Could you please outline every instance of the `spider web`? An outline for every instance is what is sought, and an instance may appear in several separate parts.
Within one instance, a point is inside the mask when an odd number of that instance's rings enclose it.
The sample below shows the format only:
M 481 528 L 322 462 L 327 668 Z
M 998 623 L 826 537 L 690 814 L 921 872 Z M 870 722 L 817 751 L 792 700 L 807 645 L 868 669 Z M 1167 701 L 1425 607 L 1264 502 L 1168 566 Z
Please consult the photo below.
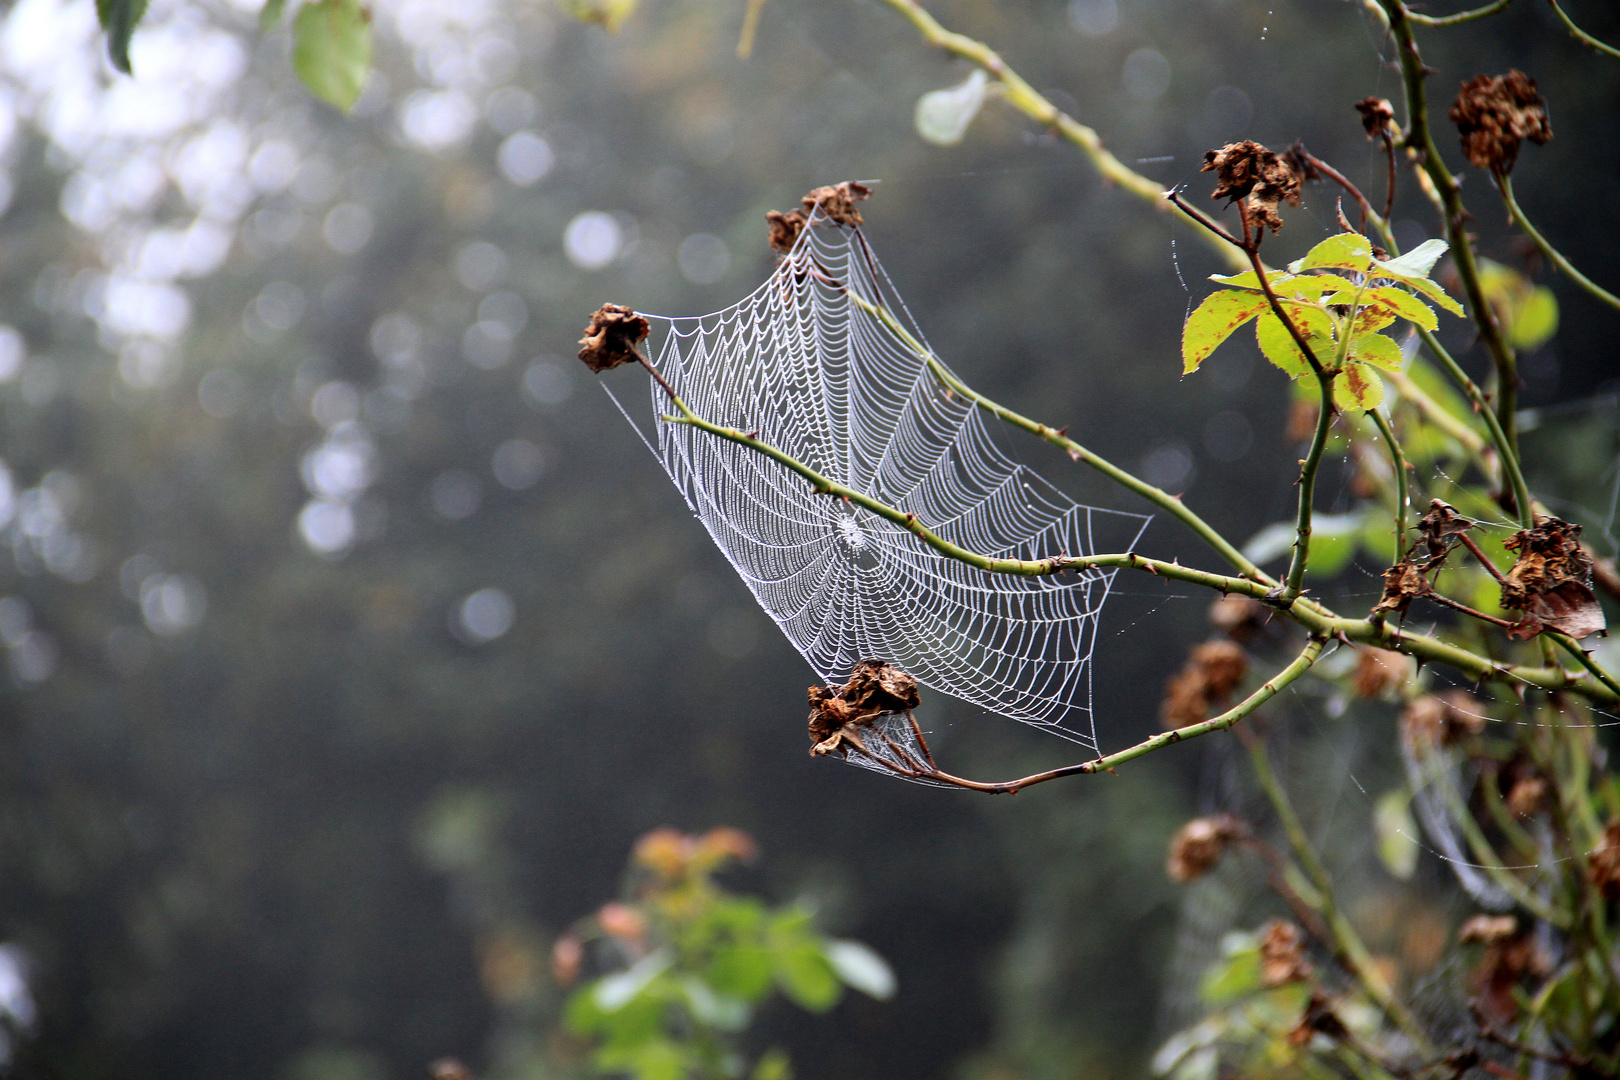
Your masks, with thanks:
M 739 304 L 693 319 L 645 316 L 663 331 L 655 365 L 698 416 L 757 436 L 837 482 L 916 517 L 940 536 L 980 555 L 1025 559 L 1129 550 L 1147 523 L 1147 517 L 1081 506 L 1002 451 L 972 403 L 948 392 L 906 340 L 851 299 L 850 292 L 887 307 L 923 342 L 859 231 L 827 223 L 818 215 L 763 285 Z M 939 554 L 906 530 L 841 499 L 813 492 L 805 479 L 755 451 L 686 425 L 659 420 L 651 446 L 679 491 L 765 611 L 826 684 L 842 683 L 859 660 L 875 657 L 908 671 L 924 686 L 1096 749 L 1089 664 L 1113 570 L 1024 579 L 985 572 Z M 917 753 L 909 722 L 879 724 L 894 743 Z M 655 415 L 673 411 L 663 391 L 650 380 Z M 881 768 L 853 751 L 848 761 Z M 890 756 L 869 739 L 873 755 Z

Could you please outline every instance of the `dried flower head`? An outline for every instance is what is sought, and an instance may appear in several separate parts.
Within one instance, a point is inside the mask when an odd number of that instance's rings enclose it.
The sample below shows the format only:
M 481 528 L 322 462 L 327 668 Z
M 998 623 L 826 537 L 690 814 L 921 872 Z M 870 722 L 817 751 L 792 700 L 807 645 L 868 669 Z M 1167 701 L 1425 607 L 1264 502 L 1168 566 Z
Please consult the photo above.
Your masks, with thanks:
M 1620 819 L 1606 826 L 1600 845 L 1588 856 L 1588 878 L 1608 902 L 1620 900 Z
M 1303 934 L 1297 925 L 1289 921 L 1274 918 L 1263 927 L 1259 945 L 1261 984 L 1268 988 L 1275 988 L 1291 982 L 1306 981 L 1314 970 L 1305 956 Z
M 1172 838 L 1168 850 L 1166 868 L 1168 876 L 1175 882 L 1184 883 L 1197 879 L 1214 867 L 1232 842 L 1247 835 L 1247 828 L 1241 820 L 1229 813 L 1189 820 Z
M 1356 103 L 1354 107 L 1361 114 L 1363 126 L 1369 139 L 1391 137 L 1391 128 L 1394 118 L 1394 108 L 1389 100 L 1370 96 Z
M 818 209 L 830 222 L 855 227 L 864 223 L 855 203 L 870 198 L 872 189 L 856 181 L 846 181 L 836 185 L 819 187 L 806 194 L 801 200 L 806 215 Z
M 920 694 L 916 681 L 911 675 L 881 660 L 864 660 L 857 664 L 847 684 L 841 688 L 814 686 L 809 688 L 809 732 L 812 743 L 812 756 L 846 752 L 845 742 L 863 750 L 857 729 L 869 725 L 881 716 L 909 711 L 919 706 Z
M 1372 609 L 1373 613 L 1393 612 L 1404 616 L 1411 602 L 1415 598 L 1429 595 L 1433 590 L 1430 582 L 1419 565 L 1409 555 L 1384 571 L 1384 582 L 1381 597 Z
M 1358 662 L 1354 677 L 1354 689 L 1360 697 L 1372 699 L 1379 698 L 1404 686 L 1411 674 L 1412 663 L 1403 654 L 1370 646 L 1359 650 Z
M 1301 178 L 1291 162 L 1250 139 L 1205 152 L 1202 171 L 1214 171 L 1219 182 L 1211 198 L 1246 199 L 1248 211 L 1258 226 L 1268 227 L 1275 233 L 1283 225 L 1277 209 L 1280 202 L 1299 205 Z
M 807 220 L 806 212 L 798 208 L 787 213 L 773 210 L 766 212 L 766 218 L 769 230 L 768 243 L 772 250 L 785 254 L 794 246 L 803 230 Z
M 1218 639 L 1196 646 L 1182 670 L 1168 680 L 1160 709 L 1161 721 L 1169 728 L 1183 727 L 1207 719 L 1211 705 L 1223 702 L 1242 681 L 1247 672 L 1247 660 L 1242 648 L 1230 640 Z
M 605 304 L 593 314 L 580 342 L 583 347 L 577 355 L 593 372 L 600 373 L 625 363 L 643 359 L 636 346 L 650 334 L 650 324 L 625 305 Z
M 1462 85 L 1459 95 L 1447 114 L 1459 129 L 1464 155 L 1477 167 L 1503 174 L 1511 173 L 1523 140 L 1545 145 L 1553 137 L 1544 99 L 1537 90 L 1535 81 L 1516 69 L 1504 75 L 1477 77 Z
M 1518 555 L 1501 588 L 1501 606 L 1525 613 L 1509 635 L 1525 640 L 1549 628 L 1578 639 L 1606 630 L 1606 621 L 1592 587 L 1592 559 L 1579 540 L 1582 526 L 1548 516 L 1538 516 L 1534 528 L 1514 533 L 1503 545 Z
M 1432 499 L 1429 511 L 1419 519 L 1418 528 L 1422 542 L 1428 554 L 1428 560 L 1424 567 L 1425 571 L 1434 568 L 1460 543 L 1456 538 L 1474 527 L 1473 522 L 1443 500 Z
M 1234 641 L 1244 643 L 1250 641 L 1263 630 L 1270 616 L 1270 609 L 1251 597 L 1234 593 L 1223 597 L 1210 606 L 1208 617 L 1212 625 Z

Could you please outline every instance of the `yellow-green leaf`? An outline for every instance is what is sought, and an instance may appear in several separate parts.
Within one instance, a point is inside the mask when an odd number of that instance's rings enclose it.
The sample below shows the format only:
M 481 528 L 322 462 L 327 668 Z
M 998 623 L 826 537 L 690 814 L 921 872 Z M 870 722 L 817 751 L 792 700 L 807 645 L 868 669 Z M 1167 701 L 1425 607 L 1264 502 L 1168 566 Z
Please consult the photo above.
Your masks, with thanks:
M 1335 375 L 1333 381 L 1333 394 L 1335 403 L 1342 409 L 1352 411 L 1367 411 L 1375 408 L 1382 402 L 1384 393 L 1381 379 L 1374 370 L 1361 363 L 1349 363 Z
M 1260 349 L 1269 361 L 1294 379 L 1311 372 L 1310 364 L 1280 320 L 1269 311 L 1261 313 L 1256 325 L 1256 336 Z M 1295 306 L 1289 313 L 1296 327 L 1306 336 L 1307 342 L 1321 364 L 1332 364 L 1336 349 L 1333 319 L 1320 309 Z
M 1267 307 L 1267 300 L 1262 294 L 1250 292 L 1224 291 L 1211 294 L 1189 316 L 1184 327 L 1183 348 L 1184 374 L 1191 373 L 1234 331 Z
M 1358 233 L 1342 233 L 1318 243 L 1304 258 L 1289 266 L 1289 270 L 1296 273 L 1313 268 L 1339 268 L 1365 272 L 1370 269 L 1372 262 L 1371 246 L 1366 237 Z
M 1464 315 L 1464 309 L 1461 303 L 1452 297 L 1437 284 L 1430 280 L 1420 278 L 1414 279 L 1396 278 L 1403 284 L 1415 290 L 1454 315 L 1460 316 Z
M 1394 372 L 1401 371 L 1404 361 L 1404 356 L 1398 344 L 1386 336 L 1376 333 L 1366 333 L 1353 336 L 1349 344 L 1349 359 Z
M 1435 330 L 1438 326 L 1438 320 L 1433 309 L 1412 294 L 1394 287 L 1378 287 L 1366 291 L 1362 297 L 1362 304 L 1369 306 L 1377 305 L 1389 308 L 1397 317 L 1402 318 L 1426 330 Z
M 1511 343 L 1516 349 L 1531 351 L 1539 348 L 1554 336 L 1559 324 L 1559 308 L 1554 294 L 1545 287 L 1536 287 L 1523 296 L 1513 310 L 1508 329 L 1508 335 Z
M 573 17 L 583 22 L 595 23 L 604 27 L 608 32 L 616 32 L 635 10 L 638 0 L 563 0 L 564 10 Z
M 304 4 L 294 21 L 294 39 L 293 66 L 299 78 L 312 93 L 343 111 L 350 111 L 358 97 L 370 67 L 372 51 L 370 13 L 359 0 L 317 0 Z
M 1390 272 L 1391 277 L 1428 279 L 1433 267 L 1448 249 L 1448 243 L 1440 239 L 1429 239 L 1394 259 L 1377 262 L 1378 272 Z

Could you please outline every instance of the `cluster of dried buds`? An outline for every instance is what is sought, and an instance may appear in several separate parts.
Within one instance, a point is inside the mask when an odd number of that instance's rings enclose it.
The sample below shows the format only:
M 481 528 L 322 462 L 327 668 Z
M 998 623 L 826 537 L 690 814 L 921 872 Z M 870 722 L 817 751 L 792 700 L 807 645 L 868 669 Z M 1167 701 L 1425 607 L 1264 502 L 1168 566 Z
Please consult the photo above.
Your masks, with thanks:
M 813 686 L 808 689 L 811 755 L 846 754 L 849 747 L 868 753 L 860 732 L 882 716 L 909 712 L 919 706 L 920 698 L 917 682 L 911 675 L 881 660 L 862 660 L 844 687 Z
M 769 232 L 768 241 L 771 248 L 780 253 L 786 253 L 793 247 L 812 215 L 819 210 L 827 222 L 854 227 L 864 224 L 856 203 L 868 198 L 871 192 L 870 188 L 856 181 L 846 181 L 839 184 L 815 188 L 800 199 L 803 207 L 785 213 L 773 210 L 766 213 Z

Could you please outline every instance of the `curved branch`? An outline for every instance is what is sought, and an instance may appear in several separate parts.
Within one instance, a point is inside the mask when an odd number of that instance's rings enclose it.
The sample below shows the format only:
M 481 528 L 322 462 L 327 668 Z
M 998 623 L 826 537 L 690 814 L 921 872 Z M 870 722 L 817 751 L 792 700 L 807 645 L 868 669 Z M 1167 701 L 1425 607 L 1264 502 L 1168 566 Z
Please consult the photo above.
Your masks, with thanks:
M 1556 15 L 1570 33 L 1576 40 L 1598 52 L 1616 58 L 1620 58 L 1620 50 L 1606 44 L 1581 30 L 1568 16 L 1562 9 L 1556 0 L 1547 0 Z
M 1499 174 L 1495 178 L 1512 222 L 1527 234 L 1541 252 L 1560 270 L 1591 295 L 1612 307 L 1620 309 L 1620 298 L 1597 285 L 1574 267 L 1526 218 L 1513 193 L 1510 176 Z
M 910 779 L 925 779 L 990 794 L 1014 794 L 1028 787 L 1065 776 L 1104 772 L 1170 745 L 1232 727 L 1305 673 L 1319 658 L 1325 643 L 1325 638 L 1313 636 L 1298 657 L 1236 706 L 1221 715 L 1193 724 L 1155 735 L 1123 750 L 1085 762 L 1048 771 L 1001 783 L 987 783 L 967 780 L 919 763 L 916 772 L 908 772 L 871 755 L 873 760 Z
M 1481 7 L 1446 16 L 1431 16 L 1408 11 L 1408 18 L 1421 25 L 1432 27 L 1443 27 L 1459 25 L 1495 14 L 1507 8 L 1514 0 L 1496 0 Z

